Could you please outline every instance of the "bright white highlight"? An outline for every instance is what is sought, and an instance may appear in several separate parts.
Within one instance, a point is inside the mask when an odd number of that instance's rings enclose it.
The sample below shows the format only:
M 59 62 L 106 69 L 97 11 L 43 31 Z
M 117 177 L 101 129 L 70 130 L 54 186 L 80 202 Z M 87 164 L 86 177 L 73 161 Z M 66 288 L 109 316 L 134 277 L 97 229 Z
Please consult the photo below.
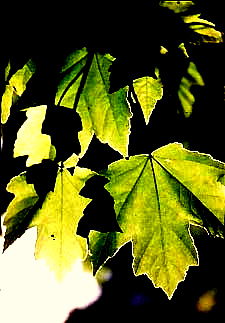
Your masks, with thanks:
M 34 259 L 34 251 L 37 234 L 36 227 L 28 230 L 21 238 L 16 240 L 0 257 L 0 319 L 1 323 L 23 322 L 24 323 L 64 323 L 72 310 L 76 308 L 84 308 L 96 301 L 101 295 L 101 289 L 96 280 L 90 273 L 84 271 L 81 262 L 77 262 L 74 266 L 72 271 L 68 274 L 62 284 L 59 285 L 54 276 L 48 269 L 42 261 L 38 261 Z M 3 239 L 1 236 L 0 247 L 3 243 Z

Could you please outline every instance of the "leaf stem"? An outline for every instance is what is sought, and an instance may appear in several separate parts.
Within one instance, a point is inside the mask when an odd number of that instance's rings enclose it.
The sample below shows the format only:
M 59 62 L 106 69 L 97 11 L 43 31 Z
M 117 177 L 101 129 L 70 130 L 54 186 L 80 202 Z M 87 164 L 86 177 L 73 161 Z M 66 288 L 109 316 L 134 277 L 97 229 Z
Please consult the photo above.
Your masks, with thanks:
M 83 72 L 82 78 L 77 92 L 75 98 L 73 109 L 76 110 L 77 106 L 79 102 L 80 96 L 83 90 L 85 83 L 86 82 L 90 67 L 91 67 L 92 61 L 94 56 L 94 52 L 90 51 L 88 54 L 87 60 L 85 65 L 82 70 Z
M 85 67 L 84 65 L 79 72 L 77 74 L 69 83 L 64 90 L 58 102 L 57 106 L 61 106 L 60 105 L 64 97 L 69 89 L 77 80 L 83 72 Z M 86 56 L 85 57 L 86 59 Z

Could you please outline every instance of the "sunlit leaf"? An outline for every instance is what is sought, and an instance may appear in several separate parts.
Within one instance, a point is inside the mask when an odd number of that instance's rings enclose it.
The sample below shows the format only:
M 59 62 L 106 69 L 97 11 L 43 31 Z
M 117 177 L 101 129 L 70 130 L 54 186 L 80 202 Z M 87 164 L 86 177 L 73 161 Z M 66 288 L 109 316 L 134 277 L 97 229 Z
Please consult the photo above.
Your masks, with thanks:
M 65 276 L 67 272 L 71 270 L 71 266 L 75 263 L 77 259 L 85 259 L 87 252 L 87 244 L 86 239 L 76 234 L 78 223 L 83 215 L 83 211 L 90 201 L 90 199 L 87 199 L 79 195 L 80 190 L 88 178 L 93 175 L 91 171 L 76 168 L 73 177 L 67 170 L 59 171 L 56 181 L 54 192 L 50 192 L 47 196 L 45 201 L 41 209 L 33 220 L 30 226 L 37 226 L 38 230 L 38 235 L 36 245 L 35 255 L 36 259 L 44 259 L 49 268 L 54 272 L 58 280 L 61 281 Z
M 151 114 L 156 105 L 157 101 L 161 99 L 163 94 L 163 90 L 161 82 L 159 78 L 157 79 L 150 77 L 146 76 L 135 80 L 133 83 L 134 89 L 143 112 L 146 124 L 148 124 Z
M 161 287 L 165 292 L 171 298 L 179 282 L 184 280 L 188 266 L 198 265 L 198 255 L 188 228 L 194 217 L 187 199 L 189 193 L 193 194 L 206 208 L 210 210 L 219 221 L 224 225 L 225 190 L 225 186 L 218 181 L 225 172 L 225 165 L 212 159 L 211 156 L 189 151 L 185 149 L 179 144 L 174 143 L 163 147 L 153 152 L 151 156 L 145 155 L 132 156 L 129 160 L 122 160 L 111 164 L 105 174 L 111 180 L 105 187 L 113 197 L 115 202 L 115 209 L 118 223 L 123 233 L 114 232 L 108 233 L 90 232 L 90 245 L 95 273 L 102 264 L 127 242 L 131 240 L 133 244 L 133 268 L 136 275 L 146 273 L 153 282 L 156 287 Z
M 23 67 L 23 68 L 18 70 L 10 79 L 7 85 L 6 86 L 5 91 L 2 97 L 1 106 L 1 121 L 3 124 L 6 123 L 10 114 L 10 109 L 11 107 L 16 101 L 24 92 L 26 90 L 26 86 L 28 82 L 34 73 L 36 68 L 34 62 L 30 59 Z M 9 72 L 8 72 L 10 68 L 10 64 L 9 64 L 6 69 L 5 75 L 6 79 Z
M 89 66 L 87 65 L 88 55 L 86 49 L 79 50 L 69 57 L 68 61 L 63 69 L 62 78 L 56 96 L 56 104 L 60 104 L 73 109 L 76 100 L 76 96 L 79 95 L 77 105 L 77 111 L 81 118 L 83 128 L 79 135 L 79 139 L 81 144 L 81 157 L 84 154 L 92 138 L 94 133 L 101 142 L 108 143 L 114 149 L 119 151 L 122 155 L 127 156 L 129 133 L 130 125 L 129 120 L 131 115 L 127 101 L 127 89 L 121 89 L 115 93 L 109 94 L 109 68 L 114 60 L 109 54 L 103 55 L 98 53 L 94 54 Z M 82 85 L 81 80 L 84 76 L 86 72 L 86 77 Z M 89 70 L 84 70 L 89 67 Z M 81 90 L 80 86 L 84 87 Z
M 84 185 L 85 181 L 95 174 L 91 171 L 77 167 L 73 176 L 65 169 L 58 172 L 54 189 L 48 193 L 43 203 L 39 208 L 35 207 L 39 199 L 33 184 L 27 184 L 26 172 L 12 179 L 7 188 L 7 190 L 15 195 L 7 210 L 4 222 L 6 229 L 6 239 L 5 248 L 19 237 L 30 227 L 37 226 L 38 232 L 35 253 L 36 259 L 44 259 L 49 267 L 55 274 L 59 282 L 65 277 L 66 273 L 72 269 L 72 265 L 79 259 L 84 259 L 87 254 L 87 246 L 86 239 L 76 234 L 78 223 L 83 215 L 83 211 L 91 200 L 83 197 L 78 194 Z

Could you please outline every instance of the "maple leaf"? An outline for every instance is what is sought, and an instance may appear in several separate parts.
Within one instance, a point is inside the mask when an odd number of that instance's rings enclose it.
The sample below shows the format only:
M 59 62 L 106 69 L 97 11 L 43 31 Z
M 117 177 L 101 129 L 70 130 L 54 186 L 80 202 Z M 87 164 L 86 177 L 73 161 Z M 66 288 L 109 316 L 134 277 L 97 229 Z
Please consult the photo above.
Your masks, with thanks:
M 183 148 L 181 144 L 174 143 L 160 148 L 150 155 L 140 155 L 131 157 L 127 160 L 121 160 L 110 165 L 105 174 L 110 181 L 105 187 L 113 197 L 115 202 L 114 206 L 118 223 L 123 233 L 114 232 L 108 233 L 90 232 L 90 247 L 92 254 L 94 273 L 110 257 L 114 255 L 117 250 L 127 242 L 131 240 L 133 244 L 133 267 L 135 275 L 147 274 L 156 287 L 161 287 L 165 292 L 171 298 L 179 282 L 184 280 L 188 266 L 198 265 L 198 254 L 189 230 L 190 223 L 194 223 L 195 217 L 186 198 L 190 191 L 224 226 L 225 187 L 219 179 L 225 175 L 225 165 L 211 158 L 211 156 L 189 151 Z
M 157 101 L 161 99 L 163 94 L 162 83 L 161 85 L 160 79 L 155 79 L 151 77 L 146 76 L 135 80 L 133 82 L 133 86 L 144 115 L 145 120 L 146 124 L 148 124 L 152 112 L 155 107 Z
M 7 188 L 7 190 L 15 195 L 6 212 L 4 223 L 6 226 L 5 245 L 5 249 L 24 233 L 26 229 L 36 226 L 38 234 L 36 244 L 35 255 L 36 259 L 44 259 L 49 268 L 54 272 L 57 279 L 61 281 L 65 276 L 77 259 L 84 259 L 87 254 L 87 244 L 86 239 L 76 234 L 78 223 L 83 215 L 83 211 L 92 199 L 83 198 L 79 193 L 86 180 L 87 180 L 96 173 L 77 167 L 72 177 L 66 168 L 58 170 L 55 185 L 50 187 L 49 192 L 44 199 L 41 199 L 41 205 L 33 184 L 27 184 L 27 174 L 24 173 L 12 179 Z
M 78 259 L 85 259 L 87 252 L 87 244 L 86 239 L 76 234 L 78 224 L 83 215 L 83 211 L 90 202 L 91 200 L 83 197 L 79 195 L 80 190 L 87 179 L 94 175 L 94 173 L 88 170 L 77 167 L 76 168 L 73 176 L 65 169 L 59 171 L 56 180 L 54 191 L 48 194 L 41 208 L 31 222 L 30 227 L 37 226 L 37 237 L 35 253 L 36 259 L 44 259 L 47 265 L 55 274 L 56 278 L 60 281 L 62 281 L 68 271 L 72 270 L 72 266 L 76 261 Z
M 92 54 L 87 52 L 86 47 L 75 52 L 68 57 L 61 71 L 61 79 L 55 99 L 55 104 L 64 106 L 70 108 L 76 108 L 81 118 L 83 129 L 79 135 L 79 139 L 81 144 L 81 157 L 85 153 L 94 133 L 101 142 L 109 144 L 114 149 L 120 152 L 122 155 L 127 156 L 129 132 L 130 126 L 129 120 L 131 115 L 127 101 L 127 89 L 125 88 L 113 93 L 109 94 L 109 86 L 110 88 L 109 78 L 110 74 L 108 70 L 114 60 L 114 58 L 108 54 L 103 55 L 99 53 Z

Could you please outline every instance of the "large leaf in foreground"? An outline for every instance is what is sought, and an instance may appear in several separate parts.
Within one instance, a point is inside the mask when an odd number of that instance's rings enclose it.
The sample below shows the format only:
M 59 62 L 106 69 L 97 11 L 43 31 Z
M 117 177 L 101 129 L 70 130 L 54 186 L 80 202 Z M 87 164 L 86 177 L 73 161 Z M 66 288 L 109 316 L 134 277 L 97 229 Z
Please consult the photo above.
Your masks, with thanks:
M 55 273 L 56 277 L 59 281 L 62 281 L 68 271 L 72 270 L 72 266 L 76 261 L 78 259 L 84 259 L 87 254 L 87 244 L 86 239 L 76 234 L 78 223 L 83 215 L 83 211 L 91 200 L 78 195 L 85 182 L 89 178 L 94 174 L 91 171 L 83 169 L 77 167 L 73 176 L 65 169 L 58 172 L 54 192 L 50 192 L 47 196 L 42 207 L 36 215 L 30 225 L 30 227 L 37 226 L 38 231 L 35 254 L 36 259 L 44 259 L 49 268 Z
M 225 174 L 224 164 L 214 161 L 210 156 L 188 151 L 182 148 L 181 144 L 171 144 L 154 151 L 151 156 L 145 155 L 134 156 L 127 160 L 121 160 L 110 165 L 105 175 L 111 180 L 105 187 L 113 197 L 115 202 L 115 209 L 118 223 L 124 233 L 106 233 L 92 232 L 90 236 L 90 246 L 95 271 L 125 243 L 131 239 L 133 246 L 133 254 L 134 258 L 133 267 L 136 275 L 146 273 L 153 282 L 156 287 L 161 287 L 170 299 L 179 282 L 184 279 L 189 266 L 198 264 L 198 256 L 189 229 L 189 224 L 194 218 L 190 206 L 186 201 L 189 192 L 194 195 L 222 222 L 225 202 L 225 186 L 218 179 Z

